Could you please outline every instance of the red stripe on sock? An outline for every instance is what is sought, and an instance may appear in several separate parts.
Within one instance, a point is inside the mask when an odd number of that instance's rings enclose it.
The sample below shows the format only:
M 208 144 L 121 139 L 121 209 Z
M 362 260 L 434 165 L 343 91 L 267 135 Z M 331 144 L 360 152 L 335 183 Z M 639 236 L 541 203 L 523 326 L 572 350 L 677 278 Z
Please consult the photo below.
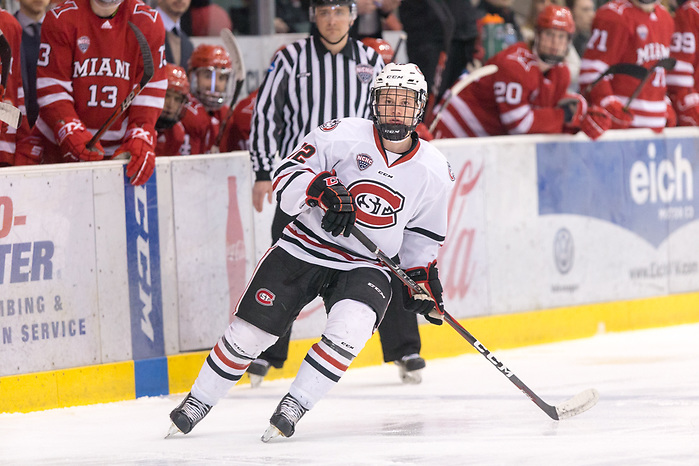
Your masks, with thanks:
M 244 364 L 239 364 L 234 362 L 224 355 L 223 351 L 219 347 L 218 343 L 213 349 L 214 352 L 223 363 L 228 367 L 235 370 L 246 370 L 250 363 Z
M 347 370 L 348 366 L 342 364 L 322 350 L 318 344 L 319 343 L 315 343 L 312 347 L 315 352 L 323 359 L 329 363 L 336 368 L 343 371 L 343 372 Z

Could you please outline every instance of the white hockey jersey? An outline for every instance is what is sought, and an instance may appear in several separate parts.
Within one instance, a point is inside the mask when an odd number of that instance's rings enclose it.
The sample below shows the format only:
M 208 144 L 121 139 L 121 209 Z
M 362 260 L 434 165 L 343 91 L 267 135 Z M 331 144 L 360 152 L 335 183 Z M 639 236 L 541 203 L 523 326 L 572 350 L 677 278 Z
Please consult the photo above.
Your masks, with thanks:
M 444 156 L 426 141 L 420 139 L 409 153 L 402 155 L 384 151 L 380 142 L 380 137 L 370 120 L 358 118 L 345 118 L 328 122 L 309 133 L 277 169 L 273 184 L 276 197 L 283 212 L 299 217 L 287 227 L 277 245 L 296 257 L 304 261 L 339 270 L 349 270 L 359 267 L 381 267 L 371 253 L 354 237 L 334 236 L 320 228 L 324 211 L 319 207 L 311 208 L 305 203 L 308 184 L 322 171 L 333 171 L 352 194 L 358 207 L 356 224 L 389 258 L 398 254 L 403 269 L 427 265 L 435 260 L 447 231 L 447 205 L 454 182 L 454 176 Z

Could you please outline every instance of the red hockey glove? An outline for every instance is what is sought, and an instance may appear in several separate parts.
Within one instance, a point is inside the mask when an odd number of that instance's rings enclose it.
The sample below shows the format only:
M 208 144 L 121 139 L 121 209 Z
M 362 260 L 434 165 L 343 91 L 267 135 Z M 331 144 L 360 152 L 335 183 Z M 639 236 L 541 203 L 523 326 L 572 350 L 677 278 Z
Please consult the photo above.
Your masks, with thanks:
M 92 161 L 96 161 L 104 159 L 104 150 L 98 141 L 91 149 L 86 147 L 92 136 L 81 121 L 77 119 L 73 119 L 67 122 L 60 120 L 57 125 L 58 129 L 55 132 L 60 150 L 65 162 Z
M 683 97 L 680 101 L 676 102 L 677 118 L 677 124 L 680 126 L 699 126 L 699 93 L 691 93 Z
M 628 110 L 624 110 L 623 105 L 619 99 L 613 96 L 607 96 L 600 101 L 599 105 L 603 108 L 610 114 L 612 122 L 612 129 L 624 129 L 629 128 L 633 120 L 633 116 Z
M 123 142 L 114 155 L 114 159 L 131 157 L 126 167 L 126 173 L 130 178 L 130 183 L 135 186 L 143 185 L 151 176 L 155 168 L 154 135 L 155 132 L 142 127 L 132 127 L 126 133 Z
M 430 132 L 428 128 L 425 124 L 421 122 L 417 126 L 415 131 L 417 132 L 419 138 L 420 138 L 427 141 L 431 141 L 435 138 L 434 137 Z
M 15 158 L 14 165 L 17 166 L 33 165 L 40 164 L 44 148 L 41 143 L 41 138 L 38 136 L 27 136 L 16 142 Z
M 611 128 L 612 122 L 610 114 L 601 107 L 594 105 L 588 109 L 587 114 L 581 124 L 580 128 L 590 139 L 595 140 L 601 136 L 607 130 Z
M 306 202 L 309 206 L 313 206 L 321 205 L 326 211 L 321 223 L 321 227 L 326 231 L 330 232 L 333 236 L 337 236 L 342 233 L 345 237 L 349 237 L 356 218 L 356 205 L 352 196 L 334 173 L 325 171 L 320 173 L 312 180 L 307 189 L 306 193 L 307 195 Z
M 571 132 L 577 132 L 580 128 L 587 112 L 588 106 L 587 102 L 581 94 L 567 93 L 556 105 L 564 110 L 564 129 Z
M 436 264 L 436 260 L 427 267 L 417 267 L 406 270 L 406 274 L 412 279 L 424 290 L 424 294 L 420 294 L 414 293 L 411 289 L 404 285 L 404 304 L 405 310 L 422 315 L 431 323 L 437 325 L 442 325 L 443 321 L 444 305 L 442 296 L 443 290 L 441 283 L 438 277 L 438 270 Z

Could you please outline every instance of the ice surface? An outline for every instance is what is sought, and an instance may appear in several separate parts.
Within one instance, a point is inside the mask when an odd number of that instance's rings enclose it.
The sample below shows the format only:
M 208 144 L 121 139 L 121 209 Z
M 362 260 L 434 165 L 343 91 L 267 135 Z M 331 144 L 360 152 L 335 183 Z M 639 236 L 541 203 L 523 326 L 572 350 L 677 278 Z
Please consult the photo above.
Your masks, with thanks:
M 421 385 L 404 385 L 399 382 L 397 366 L 389 365 L 348 371 L 336 388 L 299 422 L 294 437 L 262 443 L 260 438 L 277 403 L 286 392 L 291 380 L 265 381 L 259 389 L 236 386 L 189 435 L 163 440 L 170 424 L 168 415 L 184 395 L 177 395 L 24 414 L 0 414 L 0 465 L 28 464 L 213 465 L 219 464 L 366 465 L 426 464 L 433 465 L 699 465 L 699 459 L 699 324 L 603 335 L 588 339 L 505 351 L 494 352 L 525 383 L 549 404 L 557 404 L 590 387 L 600 391 L 599 404 L 583 414 L 554 422 L 479 354 L 429 361 Z

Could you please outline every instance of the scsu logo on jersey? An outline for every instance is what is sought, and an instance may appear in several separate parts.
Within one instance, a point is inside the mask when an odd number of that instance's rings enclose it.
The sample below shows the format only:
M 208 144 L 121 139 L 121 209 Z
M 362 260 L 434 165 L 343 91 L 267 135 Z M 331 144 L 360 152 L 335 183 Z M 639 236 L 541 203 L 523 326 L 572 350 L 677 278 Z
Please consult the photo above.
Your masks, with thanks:
M 350 185 L 348 189 L 353 196 L 358 209 L 357 214 L 357 221 L 360 225 L 371 228 L 387 228 L 396 225 L 397 221 L 397 213 L 403 209 L 405 198 L 402 194 L 385 185 L 373 180 L 360 180 Z
M 273 302 L 276 297 L 269 289 L 261 288 L 256 292 L 255 297 L 256 301 L 260 304 L 264 306 L 272 306 Z

